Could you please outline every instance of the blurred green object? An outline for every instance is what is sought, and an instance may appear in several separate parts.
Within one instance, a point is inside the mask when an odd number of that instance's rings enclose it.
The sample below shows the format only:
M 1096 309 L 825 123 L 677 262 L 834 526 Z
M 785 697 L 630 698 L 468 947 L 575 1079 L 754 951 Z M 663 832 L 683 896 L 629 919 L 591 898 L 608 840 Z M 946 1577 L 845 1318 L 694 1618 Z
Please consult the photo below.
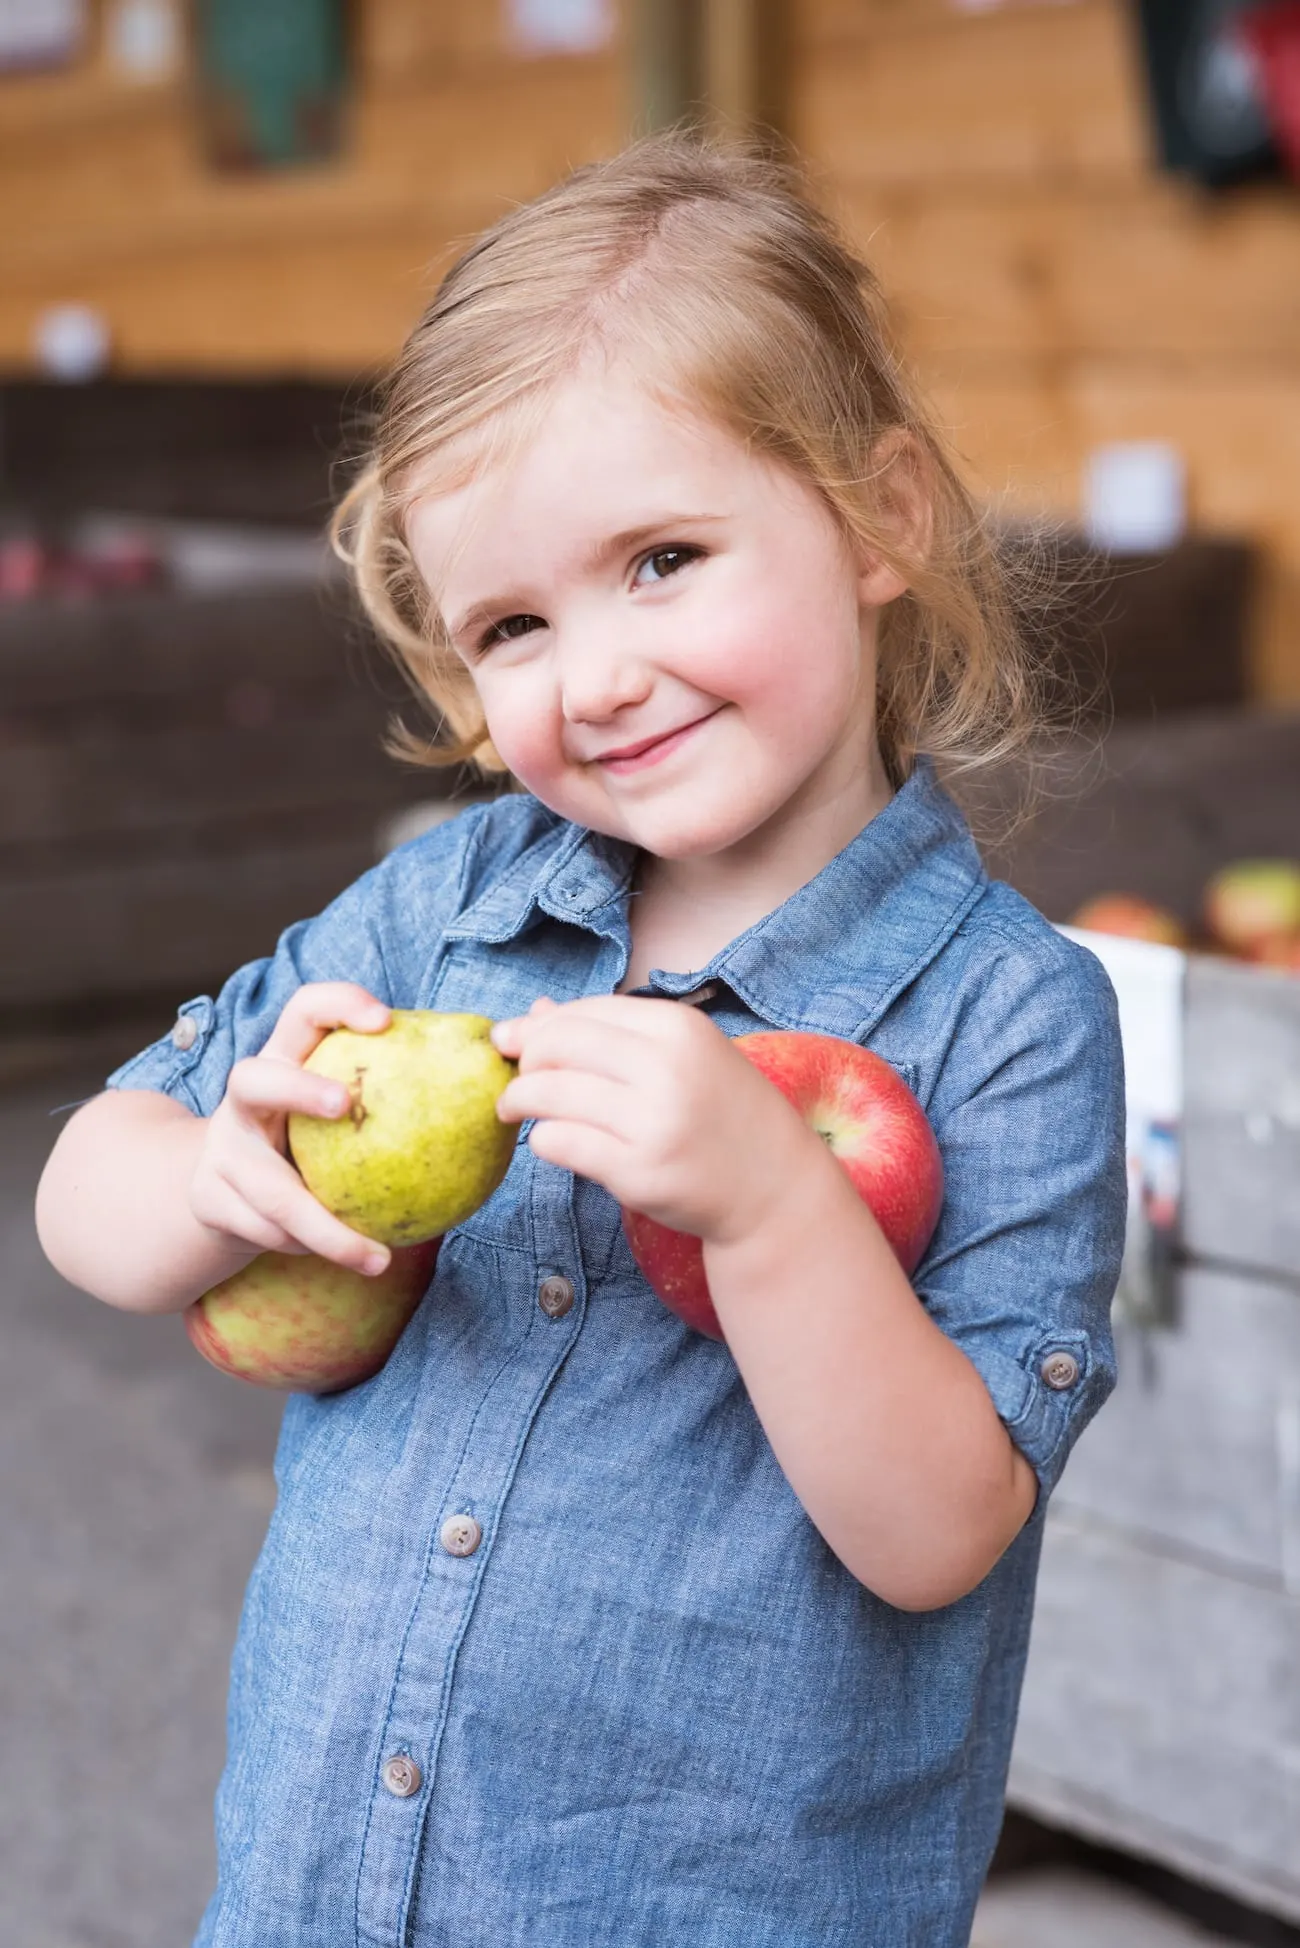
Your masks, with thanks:
M 347 80 L 347 44 L 342 0 L 196 0 L 195 21 L 197 59 L 206 142 L 210 158 L 217 167 L 235 169 L 275 168 L 330 159 L 340 151 Z

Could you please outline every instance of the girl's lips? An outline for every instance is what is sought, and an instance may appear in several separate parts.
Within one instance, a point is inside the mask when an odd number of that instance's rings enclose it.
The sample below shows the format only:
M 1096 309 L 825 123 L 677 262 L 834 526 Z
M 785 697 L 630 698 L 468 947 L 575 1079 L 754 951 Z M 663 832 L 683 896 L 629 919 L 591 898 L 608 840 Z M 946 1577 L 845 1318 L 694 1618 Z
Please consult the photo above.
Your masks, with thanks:
M 711 712 L 706 715 L 643 745 L 629 747 L 624 754 L 611 753 L 594 760 L 604 769 L 617 775 L 623 775 L 657 763 L 681 746 L 690 735 L 718 713 Z

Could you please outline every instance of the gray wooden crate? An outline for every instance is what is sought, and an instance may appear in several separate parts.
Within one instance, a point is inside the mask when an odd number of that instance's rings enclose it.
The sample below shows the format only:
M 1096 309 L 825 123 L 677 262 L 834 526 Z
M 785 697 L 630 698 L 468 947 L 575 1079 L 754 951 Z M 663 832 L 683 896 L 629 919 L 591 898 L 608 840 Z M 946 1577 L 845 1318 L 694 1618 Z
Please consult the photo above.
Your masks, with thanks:
M 1009 1790 L 1013 1805 L 1098 1840 L 1148 1855 L 1269 1911 L 1300 1922 L 1300 980 L 1193 956 L 1186 986 L 1183 1242 L 1189 1259 L 1179 1278 L 1173 1325 L 1120 1336 L 1120 1387 L 1071 1460 L 1050 1509 L 1036 1623 Z
M 282 926 L 317 911 L 375 860 L 381 824 L 403 806 L 451 790 L 452 775 L 400 766 L 384 753 L 384 729 L 405 688 L 366 637 L 338 590 L 309 589 L 199 597 L 163 590 L 82 605 L 45 601 L 13 607 L 0 648 L 0 1022 L 55 1008 L 75 1023 L 144 994 L 174 1001 L 216 982 L 243 960 L 270 951 Z

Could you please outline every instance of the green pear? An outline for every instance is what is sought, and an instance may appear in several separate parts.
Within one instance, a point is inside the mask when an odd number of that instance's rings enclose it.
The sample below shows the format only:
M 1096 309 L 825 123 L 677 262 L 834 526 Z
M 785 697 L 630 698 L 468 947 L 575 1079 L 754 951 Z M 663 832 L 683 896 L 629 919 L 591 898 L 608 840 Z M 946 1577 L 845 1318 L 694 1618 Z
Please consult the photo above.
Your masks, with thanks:
M 436 1241 L 393 1253 L 388 1269 L 373 1278 L 310 1254 L 264 1253 L 198 1299 L 184 1314 L 188 1336 L 205 1359 L 225 1373 L 263 1387 L 324 1394 L 354 1385 L 380 1371 L 415 1311 L 433 1274 L 439 1245 Z
M 442 1234 L 477 1210 L 504 1179 L 514 1146 L 516 1129 L 499 1121 L 494 1106 L 516 1069 L 490 1042 L 491 1019 L 477 1015 L 394 1010 L 387 1030 L 373 1035 L 340 1028 L 325 1036 L 304 1067 L 345 1084 L 351 1109 L 337 1121 L 295 1113 L 288 1117 L 288 1141 L 293 1160 L 311 1193 L 345 1223 L 366 1236 L 392 1246 L 409 1246 Z

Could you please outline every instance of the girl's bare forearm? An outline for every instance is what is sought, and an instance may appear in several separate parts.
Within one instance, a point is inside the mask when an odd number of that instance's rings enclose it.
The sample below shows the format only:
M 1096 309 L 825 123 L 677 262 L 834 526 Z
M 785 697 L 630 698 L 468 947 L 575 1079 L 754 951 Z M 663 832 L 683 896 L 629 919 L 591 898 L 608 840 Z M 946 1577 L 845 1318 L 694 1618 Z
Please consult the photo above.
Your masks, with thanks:
M 1011 1441 L 974 1366 L 928 1317 L 870 1214 L 836 1164 L 814 1155 L 806 1177 L 757 1233 L 726 1245 L 705 1244 L 706 1269 L 721 1324 L 778 1461 L 807 1513 L 841 1561 L 874 1593 L 901 1608 L 921 1610 L 953 1602 L 983 1579 L 1034 1509 L 1036 1477 Z
M 255 1249 L 202 1225 L 191 1212 L 189 1189 L 207 1125 L 168 1096 L 151 1091 L 109 1091 L 82 1107 L 63 1130 L 47 1164 L 37 1193 L 36 1218 L 41 1245 L 54 1267 L 73 1284 L 111 1305 L 144 1314 L 178 1311 L 255 1256 Z

